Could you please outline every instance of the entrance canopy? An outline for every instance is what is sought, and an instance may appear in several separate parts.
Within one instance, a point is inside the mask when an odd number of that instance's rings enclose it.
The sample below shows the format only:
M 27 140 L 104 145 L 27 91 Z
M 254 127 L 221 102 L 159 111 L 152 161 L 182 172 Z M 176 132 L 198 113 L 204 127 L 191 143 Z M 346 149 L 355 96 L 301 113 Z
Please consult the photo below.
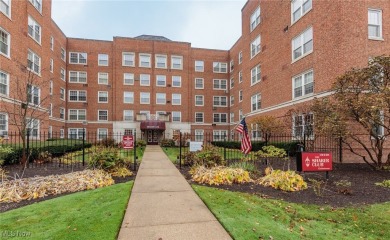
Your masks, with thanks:
M 166 128 L 165 123 L 164 121 L 152 120 L 147 120 L 145 121 L 141 121 L 140 128 L 142 130 L 165 130 Z

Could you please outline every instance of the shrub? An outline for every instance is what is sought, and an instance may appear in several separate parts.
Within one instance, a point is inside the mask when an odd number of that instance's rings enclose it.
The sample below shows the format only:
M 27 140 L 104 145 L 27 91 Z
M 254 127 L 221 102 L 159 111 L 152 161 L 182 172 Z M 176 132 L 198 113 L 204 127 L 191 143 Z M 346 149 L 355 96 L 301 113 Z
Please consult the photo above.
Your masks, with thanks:
M 390 188 L 390 180 L 384 180 L 383 182 L 379 183 L 375 183 L 375 185 L 384 187 L 389 188 Z
M 297 191 L 305 189 L 307 189 L 307 184 L 300 175 L 292 171 L 273 170 L 267 167 L 266 172 L 266 176 L 263 177 L 259 179 L 258 184 L 260 184 L 264 186 L 270 186 L 276 189 L 279 189 L 285 191 Z
M 311 184 L 313 189 L 316 196 L 320 196 L 321 198 L 324 194 L 324 193 L 326 186 L 327 182 L 322 180 L 318 180 L 309 178 L 308 180 Z
M 195 166 L 199 165 L 207 167 L 212 167 L 220 165 L 225 165 L 225 161 L 219 153 L 218 149 L 214 147 L 208 146 L 204 148 L 200 151 L 196 152 L 194 156 L 190 165 Z
M 146 141 L 144 140 L 136 140 L 136 147 L 145 147 L 146 145 Z
M 0 146 L 0 166 L 4 164 L 4 157 L 5 157 L 9 154 L 13 152 L 12 148 L 8 147 L 6 147 Z
M 99 147 L 94 149 L 90 155 L 90 158 L 88 163 L 89 167 L 96 169 L 100 169 L 104 170 L 108 172 L 113 170 L 114 168 L 119 167 L 124 167 L 125 165 L 125 160 L 120 155 L 118 149 L 114 148 L 107 148 Z
M 132 176 L 133 174 L 130 170 L 124 167 L 116 167 L 110 172 L 111 174 L 111 176 L 120 177 Z
M 234 168 L 239 168 L 249 172 L 256 172 L 257 170 L 253 162 L 245 161 L 239 161 L 241 162 L 236 162 L 232 164 L 231 163 L 229 167 Z
M 117 146 L 117 144 L 113 138 L 106 138 L 101 140 L 96 144 L 107 147 L 113 147 Z
M 257 151 L 262 150 L 263 147 L 267 145 L 272 145 L 278 148 L 284 149 L 285 151 L 289 153 L 290 156 L 295 156 L 296 152 L 297 146 L 299 143 L 299 141 L 285 142 L 269 142 L 268 144 L 264 141 L 253 141 L 252 144 L 252 151 Z M 241 147 L 241 142 L 239 141 L 215 141 L 211 142 L 211 144 L 217 147 L 222 147 L 232 149 L 240 149 Z
M 211 185 L 229 184 L 236 183 L 244 183 L 251 182 L 251 180 L 248 172 L 242 169 L 236 168 L 219 167 L 215 167 L 208 169 L 203 166 L 197 166 L 190 171 L 192 178 L 195 182 L 201 183 L 205 183 Z
M 172 139 L 163 139 L 160 144 L 161 147 L 174 147 L 175 145 L 175 141 Z

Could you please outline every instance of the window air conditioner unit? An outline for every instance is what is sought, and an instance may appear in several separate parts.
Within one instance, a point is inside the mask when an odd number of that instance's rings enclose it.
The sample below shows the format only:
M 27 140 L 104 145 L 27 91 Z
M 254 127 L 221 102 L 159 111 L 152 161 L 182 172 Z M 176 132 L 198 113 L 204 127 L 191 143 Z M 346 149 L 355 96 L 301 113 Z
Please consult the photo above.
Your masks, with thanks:
M 137 78 L 134 78 L 134 81 L 139 81 L 141 79 Z
M 166 103 L 171 103 L 171 101 L 169 100 L 167 100 Z
M 83 84 L 83 87 L 88 87 L 88 84 Z
M 167 84 L 167 87 L 171 87 L 171 84 Z

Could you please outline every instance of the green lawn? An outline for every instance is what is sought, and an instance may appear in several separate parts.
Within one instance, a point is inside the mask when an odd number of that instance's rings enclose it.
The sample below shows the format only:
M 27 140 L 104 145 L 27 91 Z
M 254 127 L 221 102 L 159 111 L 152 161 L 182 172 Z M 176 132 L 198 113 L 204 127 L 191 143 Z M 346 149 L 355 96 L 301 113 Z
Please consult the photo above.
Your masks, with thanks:
M 222 190 L 208 187 L 193 185 L 193 188 L 226 229 L 236 240 L 281 239 L 373 239 L 390 239 L 390 202 L 382 204 L 378 204 L 367 206 L 334 209 L 334 208 L 300 204 L 295 204 L 277 200 L 264 199 L 253 195 Z
M 170 160 L 174 163 L 175 163 L 179 162 L 177 161 L 177 157 L 178 157 L 180 152 L 180 148 L 178 147 L 161 147 Z
M 133 185 L 133 181 L 121 184 L 117 184 L 107 187 L 73 194 L 41 202 L 0 214 L 0 231 L 32 233 L 27 239 L 81 239 L 85 240 L 92 239 L 116 239 L 119 231 L 130 194 Z M 26 239 L 26 237 L 22 238 L 11 238 L 14 239 Z

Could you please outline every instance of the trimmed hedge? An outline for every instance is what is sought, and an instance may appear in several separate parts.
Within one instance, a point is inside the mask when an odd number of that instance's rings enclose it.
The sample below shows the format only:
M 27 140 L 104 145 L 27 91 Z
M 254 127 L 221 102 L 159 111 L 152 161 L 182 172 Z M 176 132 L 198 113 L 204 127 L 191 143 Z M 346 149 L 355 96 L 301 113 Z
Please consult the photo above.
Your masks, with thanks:
M 272 145 L 278 148 L 284 149 L 285 151 L 289 153 L 290 156 L 295 156 L 297 148 L 297 146 L 299 143 L 298 141 L 290 142 L 269 142 L 267 145 L 265 141 L 255 141 L 257 142 L 252 142 L 252 151 L 258 151 L 262 149 L 262 147 L 268 145 Z M 241 147 L 241 142 L 239 141 L 214 141 L 210 143 L 215 146 L 220 147 L 232 149 L 240 149 Z
M 77 144 L 73 145 L 51 146 L 46 146 L 38 148 L 30 148 L 30 162 L 34 161 L 34 160 L 38 159 L 41 152 L 48 152 L 53 157 L 60 157 L 66 153 L 78 151 L 83 149 L 83 145 L 81 144 Z M 19 149 L 13 150 L 13 152 L 9 154 L 7 154 L 4 158 L 4 165 L 18 164 L 23 154 L 23 150 L 24 149 L 20 148 Z M 85 143 L 84 146 L 85 148 L 89 148 L 93 145 L 90 143 Z

